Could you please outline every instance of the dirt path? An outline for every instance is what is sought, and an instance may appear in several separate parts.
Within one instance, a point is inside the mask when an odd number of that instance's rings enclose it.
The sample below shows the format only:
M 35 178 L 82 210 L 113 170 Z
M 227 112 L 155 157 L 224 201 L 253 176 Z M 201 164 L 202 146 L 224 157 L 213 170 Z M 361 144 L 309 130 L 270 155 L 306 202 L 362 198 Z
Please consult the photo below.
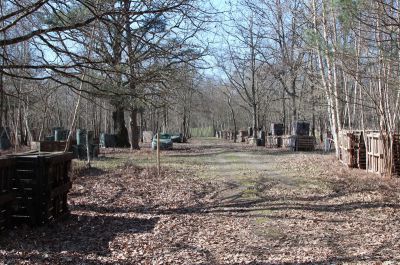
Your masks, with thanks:
M 204 140 L 194 140 L 189 144 L 176 145 L 176 149 L 162 154 L 163 174 L 158 178 L 153 167 L 155 160 L 154 154 L 146 147 L 132 154 L 122 150 L 110 151 L 107 155 L 94 163 L 95 169 L 81 171 L 77 174 L 70 197 L 71 216 L 68 220 L 37 229 L 14 230 L 1 236 L 0 262 L 13 264 L 251 264 L 400 264 L 400 220 L 399 205 L 400 197 L 398 180 L 385 180 L 361 171 L 344 169 L 333 157 L 316 153 L 292 153 L 281 150 L 270 150 L 208 139 Z

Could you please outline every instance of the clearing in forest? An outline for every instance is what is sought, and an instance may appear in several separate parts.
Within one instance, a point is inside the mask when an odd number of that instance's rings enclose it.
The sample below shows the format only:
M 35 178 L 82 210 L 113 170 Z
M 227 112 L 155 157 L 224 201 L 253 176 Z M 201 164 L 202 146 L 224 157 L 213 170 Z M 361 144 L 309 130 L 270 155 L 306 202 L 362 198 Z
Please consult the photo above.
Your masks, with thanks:
M 399 208 L 400 192 L 398 179 L 385 179 L 360 171 L 343 168 L 332 156 L 319 153 L 294 153 L 236 144 L 210 139 L 197 139 L 188 144 L 177 144 L 175 150 L 162 153 L 162 175 L 158 177 L 154 168 L 155 155 L 148 146 L 132 153 L 120 150 L 112 150 L 93 163 L 94 169 L 82 169 L 78 162 L 75 166 L 75 178 L 69 200 L 71 215 L 68 220 L 36 229 L 10 230 L 1 236 L 0 262 L 11 264 L 247 264 L 374 264 L 386 261 L 388 265 L 400 263 L 400 217 Z

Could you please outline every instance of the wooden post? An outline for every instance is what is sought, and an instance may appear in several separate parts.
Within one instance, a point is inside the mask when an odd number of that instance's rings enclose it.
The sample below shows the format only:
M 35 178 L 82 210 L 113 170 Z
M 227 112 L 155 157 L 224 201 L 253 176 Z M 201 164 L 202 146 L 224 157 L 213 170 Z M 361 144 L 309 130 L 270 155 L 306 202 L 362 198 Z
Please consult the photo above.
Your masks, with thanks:
M 157 168 L 158 176 L 160 176 L 160 134 L 158 131 L 157 136 Z

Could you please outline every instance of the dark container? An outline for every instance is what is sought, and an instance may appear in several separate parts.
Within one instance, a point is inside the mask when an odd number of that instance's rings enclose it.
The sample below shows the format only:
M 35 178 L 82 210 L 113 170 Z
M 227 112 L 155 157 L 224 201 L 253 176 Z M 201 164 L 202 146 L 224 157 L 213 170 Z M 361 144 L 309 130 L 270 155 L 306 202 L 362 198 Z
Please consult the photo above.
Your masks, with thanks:
M 30 153 L 18 154 L 13 156 L 15 160 L 15 174 L 12 179 L 12 184 L 13 191 L 16 197 L 16 210 L 12 216 L 16 223 L 27 223 L 33 226 L 42 225 L 63 216 L 68 213 L 67 195 L 72 185 L 69 175 L 72 157 L 72 153 L 65 153 L 61 152 L 55 153 L 29 152 Z
M 104 148 L 115 147 L 116 147 L 116 141 L 117 139 L 116 135 L 110 134 L 102 133 L 101 132 L 99 141 L 100 143 L 100 147 Z
M 54 132 L 54 140 L 57 141 L 66 141 L 69 133 L 69 130 L 60 129 L 56 129 Z
M 276 136 L 282 136 L 284 133 L 284 124 L 280 123 L 271 123 L 271 135 Z
M 81 145 L 85 144 L 86 140 L 86 130 L 84 129 L 77 129 L 76 131 L 76 135 L 77 145 Z
M 51 132 L 52 134 L 50 135 L 55 136 L 56 132 L 56 131 L 60 131 L 63 130 L 63 127 L 53 127 Z
M 265 139 L 266 139 L 265 135 L 265 131 L 259 131 L 258 136 L 257 145 L 260 146 L 265 146 Z
M 310 131 L 310 124 L 309 122 L 301 121 L 296 121 L 294 122 L 293 123 L 292 129 L 292 133 L 293 135 L 302 136 L 308 136 Z
M 87 143 L 92 144 L 94 143 L 94 132 L 92 131 L 87 131 L 84 129 L 77 129 L 76 132 L 76 137 L 77 145 L 86 145 Z

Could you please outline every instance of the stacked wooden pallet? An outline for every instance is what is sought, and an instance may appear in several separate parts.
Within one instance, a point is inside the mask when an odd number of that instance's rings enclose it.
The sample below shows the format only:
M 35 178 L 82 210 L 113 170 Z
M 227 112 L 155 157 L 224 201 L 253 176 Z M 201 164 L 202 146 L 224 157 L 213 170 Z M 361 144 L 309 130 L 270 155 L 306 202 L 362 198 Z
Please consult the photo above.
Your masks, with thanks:
M 15 160 L 11 158 L 0 158 L 0 230 L 4 230 L 10 223 L 11 213 L 15 199 L 14 193 L 12 191 L 11 183 L 11 179 L 15 174 Z
M 393 167 L 392 171 L 394 176 L 399 177 L 400 177 L 400 136 L 399 134 L 395 134 L 393 137 Z
M 314 136 L 306 136 L 292 135 L 282 136 L 282 143 L 283 147 L 291 149 L 293 151 L 314 151 L 315 149 L 315 145 L 316 141 Z
M 295 142 L 294 146 L 292 143 L 292 149 L 295 151 L 314 151 L 315 149 L 315 137 L 311 136 L 304 136 L 299 135 L 295 136 Z
M 12 179 L 12 187 L 13 191 L 16 196 L 16 210 L 12 216 L 16 222 L 20 222 L 27 223 L 33 226 L 44 224 L 52 220 L 59 218 L 68 213 L 67 200 L 67 195 L 72 185 L 69 175 L 71 161 L 73 157 L 72 153 L 31 153 L 14 155 L 15 163 L 15 174 Z

